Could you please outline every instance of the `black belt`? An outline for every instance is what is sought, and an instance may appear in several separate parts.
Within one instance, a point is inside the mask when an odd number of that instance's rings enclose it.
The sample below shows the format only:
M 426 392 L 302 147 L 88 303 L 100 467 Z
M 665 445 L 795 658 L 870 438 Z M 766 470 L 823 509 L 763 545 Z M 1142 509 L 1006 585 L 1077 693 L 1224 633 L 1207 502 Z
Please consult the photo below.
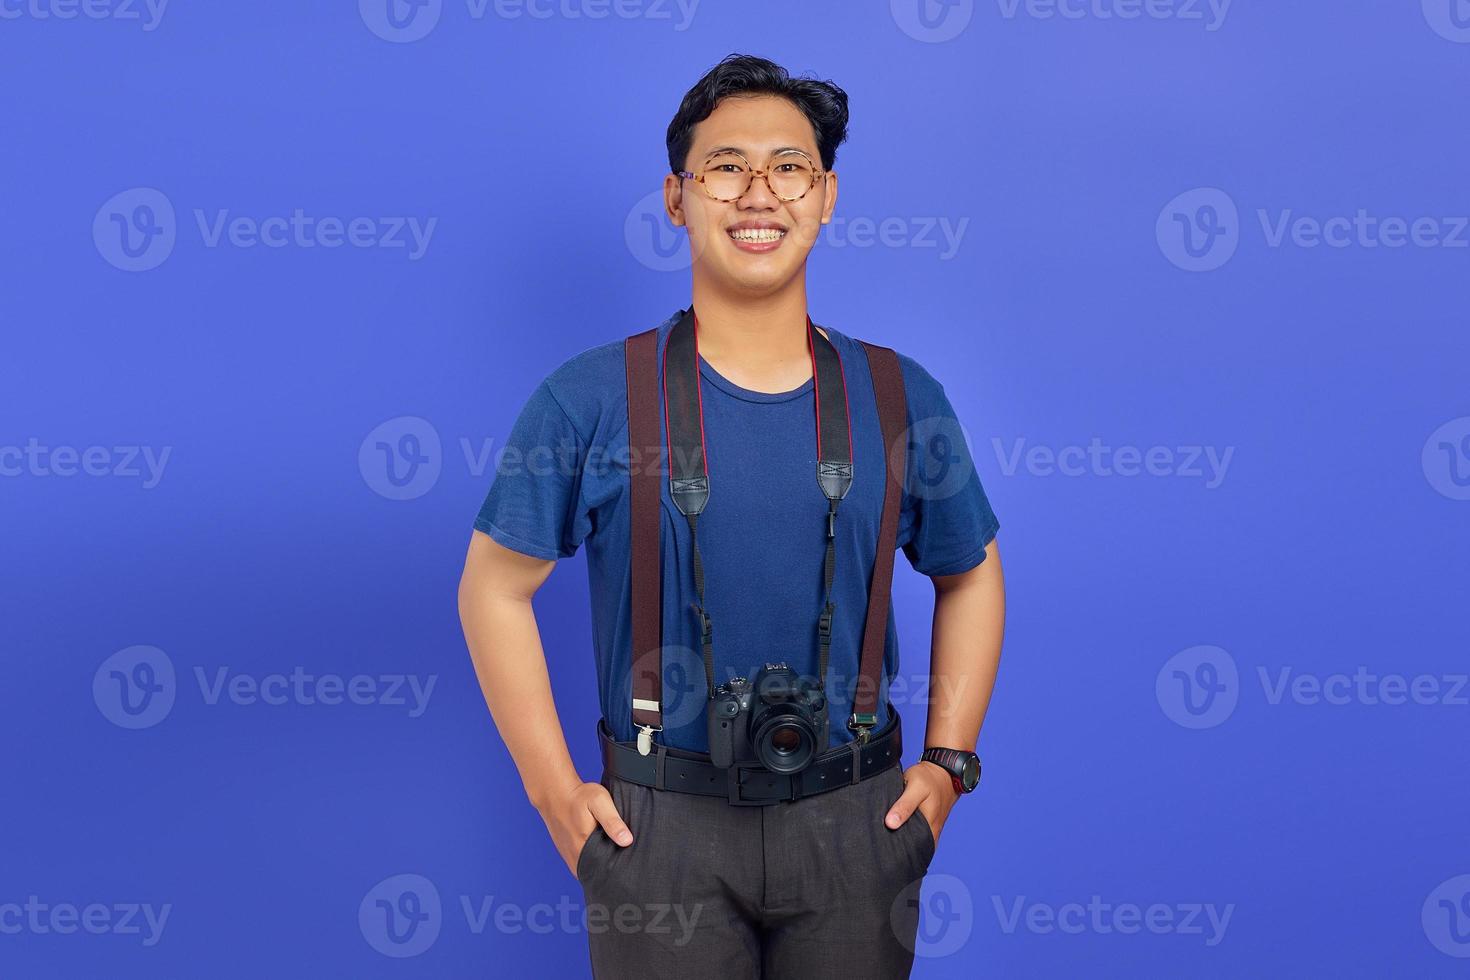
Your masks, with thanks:
M 738 764 L 726 770 L 712 765 L 709 755 L 656 744 L 647 756 L 639 754 L 635 743 L 614 741 L 604 719 L 599 719 L 597 727 L 605 771 L 621 779 L 658 789 L 726 798 L 731 805 L 765 805 L 794 800 L 853 784 L 887 770 L 900 762 L 902 746 L 898 714 L 890 708 L 887 726 L 864 743 L 855 740 L 823 753 L 802 771 L 790 774 L 772 772 L 754 763 Z

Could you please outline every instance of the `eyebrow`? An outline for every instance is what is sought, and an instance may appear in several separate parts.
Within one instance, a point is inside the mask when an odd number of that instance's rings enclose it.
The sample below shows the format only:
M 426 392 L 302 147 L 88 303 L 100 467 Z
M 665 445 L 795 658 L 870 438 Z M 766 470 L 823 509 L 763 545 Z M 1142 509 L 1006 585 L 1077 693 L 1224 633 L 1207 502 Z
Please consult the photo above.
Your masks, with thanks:
M 707 158 L 721 152 L 732 151 L 736 152 L 748 157 L 751 153 L 742 147 L 732 146 L 718 146 L 710 150 L 705 156 Z M 795 151 L 809 157 L 812 155 L 800 147 L 790 146 L 776 147 L 772 152 L 773 157 L 782 153 Z

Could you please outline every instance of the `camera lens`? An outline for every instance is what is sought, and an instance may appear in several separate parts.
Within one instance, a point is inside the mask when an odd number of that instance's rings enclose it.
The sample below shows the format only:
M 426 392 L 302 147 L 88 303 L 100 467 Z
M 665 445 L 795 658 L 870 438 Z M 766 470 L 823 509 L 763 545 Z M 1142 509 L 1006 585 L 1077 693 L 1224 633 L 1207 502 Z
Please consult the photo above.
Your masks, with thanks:
M 814 756 L 815 743 L 811 727 L 804 719 L 790 715 L 767 718 L 753 734 L 753 747 L 758 760 L 769 771 L 784 773 L 792 773 L 805 769 Z

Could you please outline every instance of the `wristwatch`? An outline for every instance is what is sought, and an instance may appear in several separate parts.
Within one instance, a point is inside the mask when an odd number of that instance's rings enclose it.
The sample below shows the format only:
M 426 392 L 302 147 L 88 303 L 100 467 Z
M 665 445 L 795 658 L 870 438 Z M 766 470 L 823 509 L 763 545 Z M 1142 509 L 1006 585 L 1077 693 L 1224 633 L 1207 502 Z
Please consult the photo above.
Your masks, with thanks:
M 979 758 L 974 752 L 938 747 L 925 748 L 921 756 L 921 760 L 936 764 L 949 773 L 956 793 L 962 795 L 973 791 L 978 784 L 982 767 Z

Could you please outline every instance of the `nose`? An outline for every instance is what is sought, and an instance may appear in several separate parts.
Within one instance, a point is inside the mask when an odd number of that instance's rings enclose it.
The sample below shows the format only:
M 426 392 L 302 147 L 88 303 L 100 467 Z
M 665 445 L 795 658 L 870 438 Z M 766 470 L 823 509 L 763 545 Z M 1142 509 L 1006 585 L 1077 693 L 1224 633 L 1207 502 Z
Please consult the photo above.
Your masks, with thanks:
M 753 171 L 750 185 L 737 203 L 741 208 L 772 210 L 779 208 L 783 202 L 776 196 L 770 186 L 768 175 L 763 171 Z

